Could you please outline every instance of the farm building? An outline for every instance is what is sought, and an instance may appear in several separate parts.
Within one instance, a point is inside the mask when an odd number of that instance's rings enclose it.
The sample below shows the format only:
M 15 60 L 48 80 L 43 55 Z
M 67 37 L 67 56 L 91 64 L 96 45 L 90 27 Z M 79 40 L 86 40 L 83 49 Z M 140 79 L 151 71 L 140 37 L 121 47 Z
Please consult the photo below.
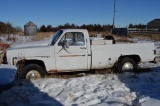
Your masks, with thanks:
M 122 36 L 128 36 L 128 33 L 127 28 L 114 28 L 112 32 L 112 34 L 114 34 Z
M 35 35 L 37 32 L 37 26 L 32 22 L 30 21 L 24 25 L 24 35 L 29 36 Z
M 160 31 L 160 19 L 155 19 L 153 20 L 148 23 L 147 24 L 147 28 L 150 29 L 159 29 Z

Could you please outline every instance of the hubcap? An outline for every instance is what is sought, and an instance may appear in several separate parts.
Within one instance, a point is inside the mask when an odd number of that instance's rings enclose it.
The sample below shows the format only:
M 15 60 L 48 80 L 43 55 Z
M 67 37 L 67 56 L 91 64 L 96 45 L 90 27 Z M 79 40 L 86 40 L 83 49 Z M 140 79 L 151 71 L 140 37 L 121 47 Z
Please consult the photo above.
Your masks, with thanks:
M 41 78 L 41 76 L 39 72 L 35 70 L 31 70 L 33 71 L 29 71 L 26 76 L 26 79 L 32 79 L 37 78 Z
M 126 62 L 122 67 L 122 71 L 132 71 L 133 70 L 133 66 L 132 63 L 128 62 Z

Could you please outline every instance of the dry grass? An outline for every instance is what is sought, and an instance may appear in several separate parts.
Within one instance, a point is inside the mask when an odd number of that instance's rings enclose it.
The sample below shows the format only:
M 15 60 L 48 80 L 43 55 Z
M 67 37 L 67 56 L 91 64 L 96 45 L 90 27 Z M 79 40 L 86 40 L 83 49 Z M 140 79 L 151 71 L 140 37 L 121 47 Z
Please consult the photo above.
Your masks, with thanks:
M 149 34 L 139 35 L 141 34 L 137 35 L 133 34 L 129 34 L 128 37 L 118 36 L 120 35 L 114 35 L 109 32 L 104 32 L 90 31 L 89 33 L 90 37 L 96 37 L 97 34 L 102 34 L 102 37 L 109 36 L 113 36 L 115 38 L 116 42 L 128 42 L 132 43 L 132 41 L 129 41 L 128 38 L 138 38 L 142 39 L 149 38 L 156 41 L 160 41 L 160 34 Z M 39 32 L 31 39 L 34 41 L 36 41 L 44 39 L 49 37 L 55 33 L 56 32 Z M 18 34 L 20 35 L 24 35 L 22 31 L 21 33 Z
M 20 32 L 15 33 L 19 35 L 21 36 L 24 36 L 24 32 L 22 31 Z
M 41 40 L 49 37 L 55 33 L 56 32 L 38 32 L 33 38 L 32 40 L 35 41 Z M 90 32 L 89 33 L 90 37 L 95 37 L 98 33 L 98 32 L 93 32 L 94 31 Z M 102 36 L 113 35 L 108 32 L 99 32 L 100 33 L 98 34 L 102 34 Z
M 102 34 L 102 37 L 109 36 L 113 36 L 114 37 L 116 41 L 121 42 L 131 42 L 127 40 L 127 37 L 117 36 L 119 35 L 114 35 L 109 32 L 104 32 L 90 31 L 89 33 L 90 37 L 96 37 L 97 34 Z M 39 32 L 34 36 L 33 36 L 32 40 L 34 41 L 38 41 L 49 37 L 55 33 L 56 32 Z M 19 32 L 21 33 L 18 33 L 18 35 L 23 35 L 24 37 L 24 33 L 23 32 Z
M 145 34 L 141 35 L 135 34 L 137 35 L 130 34 L 129 37 L 134 38 L 138 38 L 143 39 L 148 38 L 156 41 L 160 41 L 160 34 Z
M 155 34 L 157 35 L 152 35 L 151 39 L 155 40 L 156 41 L 160 41 L 160 34 Z
M 38 41 L 49 37 L 55 33 L 56 32 L 39 32 L 31 39 L 34 41 Z

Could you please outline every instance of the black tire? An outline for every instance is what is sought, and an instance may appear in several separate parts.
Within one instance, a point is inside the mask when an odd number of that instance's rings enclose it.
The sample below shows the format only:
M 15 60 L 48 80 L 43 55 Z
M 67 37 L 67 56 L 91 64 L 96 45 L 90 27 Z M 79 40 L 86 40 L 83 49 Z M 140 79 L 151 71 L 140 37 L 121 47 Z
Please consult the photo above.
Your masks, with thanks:
M 129 71 L 130 73 L 130 71 L 135 72 L 136 72 L 137 68 L 137 66 L 136 62 L 132 59 L 128 57 L 124 57 L 126 58 L 122 58 L 119 62 L 117 67 L 117 71 L 118 73 L 127 72 Z M 132 69 L 126 70 L 128 69 L 125 70 L 121 68 L 124 67 L 125 64 L 129 64 L 132 65 Z
M 104 40 L 112 40 L 114 45 L 116 42 L 113 36 L 106 36 L 105 35 Z
M 25 66 L 21 73 L 20 78 L 25 79 L 30 79 L 32 78 L 27 78 L 27 74 L 33 70 L 39 73 L 40 76 L 35 78 L 44 78 L 46 74 L 45 70 L 40 66 L 37 64 L 29 64 Z

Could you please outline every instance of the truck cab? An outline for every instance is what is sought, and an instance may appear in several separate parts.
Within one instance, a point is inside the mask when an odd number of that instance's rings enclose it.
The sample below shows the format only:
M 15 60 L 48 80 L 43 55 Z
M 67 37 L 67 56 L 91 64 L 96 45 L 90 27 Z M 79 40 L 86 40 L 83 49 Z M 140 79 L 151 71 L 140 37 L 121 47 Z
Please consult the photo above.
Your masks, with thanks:
M 67 29 L 69 30 L 63 30 L 62 36 L 60 36 L 58 40 L 54 43 L 51 45 L 54 45 L 55 49 L 56 70 L 59 71 L 78 71 L 83 71 L 88 70 L 90 69 L 91 61 L 90 62 L 91 56 L 91 50 L 90 45 L 89 36 L 84 36 L 89 34 L 88 33 L 87 30 L 71 30 Z M 61 29 L 60 31 L 62 31 Z

